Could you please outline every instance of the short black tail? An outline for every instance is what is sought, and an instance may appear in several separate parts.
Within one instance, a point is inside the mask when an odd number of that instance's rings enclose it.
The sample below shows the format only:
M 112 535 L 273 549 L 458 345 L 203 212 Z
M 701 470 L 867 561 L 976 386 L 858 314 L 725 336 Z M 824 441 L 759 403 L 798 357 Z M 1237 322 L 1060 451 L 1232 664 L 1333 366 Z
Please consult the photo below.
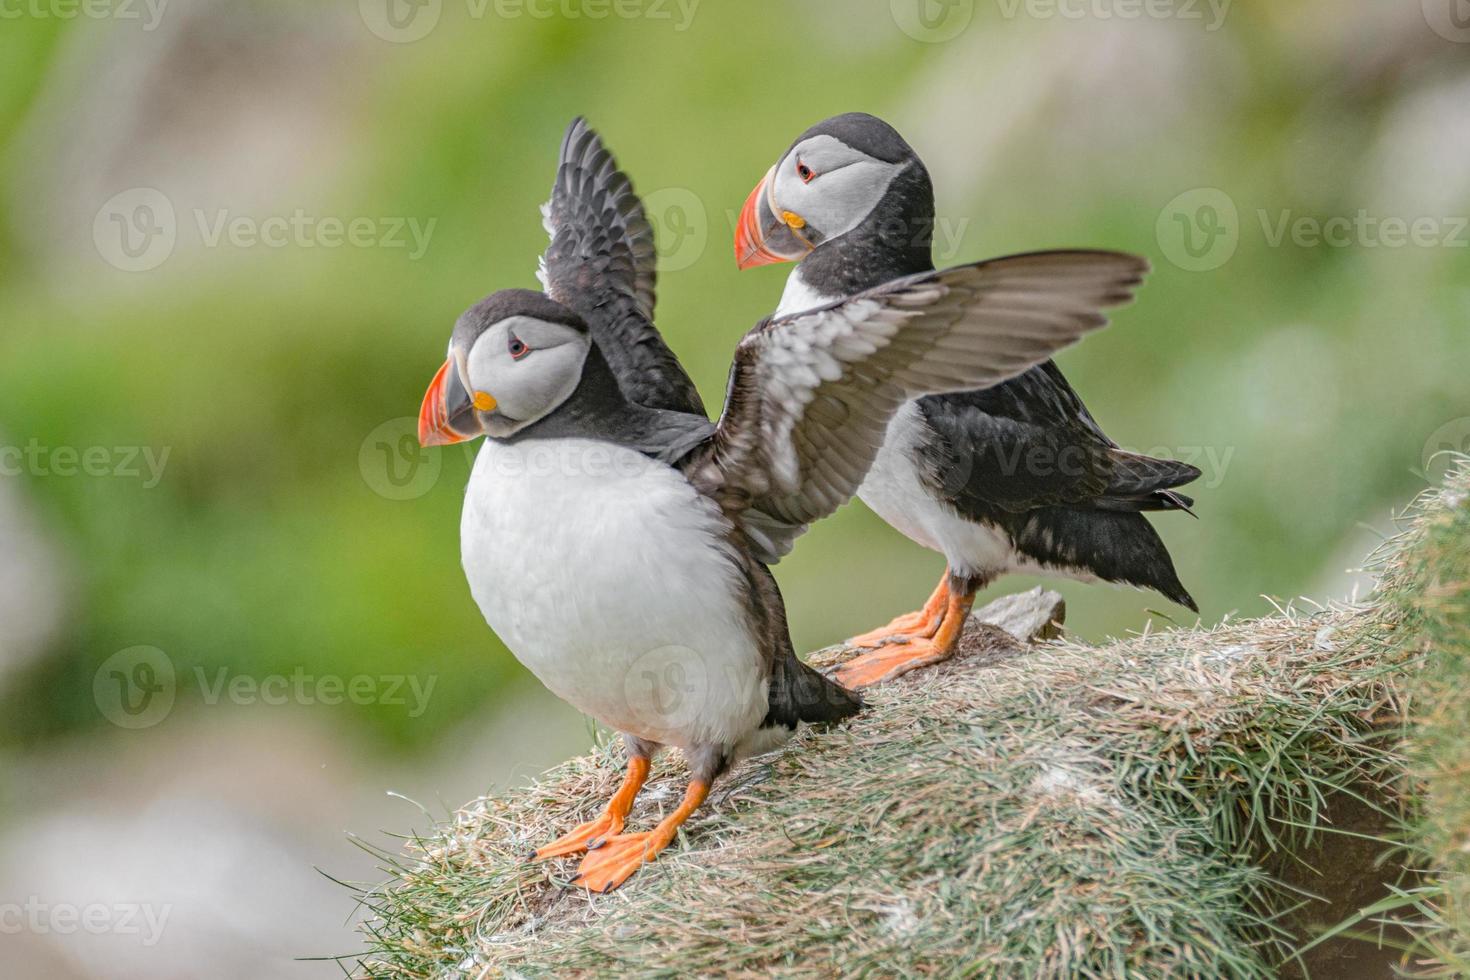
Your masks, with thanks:
M 1151 589 L 1198 613 L 1197 603 L 1179 580 L 1172 559 L 1158 533 L 1137 509 L 1087 509 L 1067 507 L 1046 507 L 1024 513 L 1010 530 L 1016 549 L 1040 565 L 1073 570 L 1105 580 Z
M 797 722 L 814 723 L 836 722 L 856 714 L 864 707 L 859 695 L 835 683 L 791 654 L 778 657 L 773 667 L 769 700 L 769 709 L 763 726 L 780 724 L 793 729 Z
M 1109 454 L 1113 467 L 1111 478 L 1104 493 L 1092 501 L 1093 506 L 1101 510 L 1128 512 L 1182 510 L 1192 515 L 1193 498 L 1173 490 L 1197 479 L 1202 473 L 1198 468 L 1185 463 L 1112 449 Z

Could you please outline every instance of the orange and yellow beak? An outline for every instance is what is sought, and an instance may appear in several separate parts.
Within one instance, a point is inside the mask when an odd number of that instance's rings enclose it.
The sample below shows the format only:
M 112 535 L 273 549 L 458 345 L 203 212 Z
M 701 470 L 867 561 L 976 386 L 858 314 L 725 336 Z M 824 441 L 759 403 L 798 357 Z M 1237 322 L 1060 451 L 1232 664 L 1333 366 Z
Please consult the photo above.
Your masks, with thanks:
M 742 270 L 764 265 L 800 260 L 813 249 L 808 237 L 800 233 L 805 227 L 805 221 L 791 212 L 777 212 L 770 198 L 770 190 L 775 172 L 774 166 L 748 196 L 736 226 L 734 250 L 738 268 Z
M 422 446 L 446 445 L 462 442 L 482 434 L 483 430 L 476 413 L 477 409 L 487 411 L 494 410 L 494 399 L 482 393 L 473 399 L 461 382 L 453 358 L 446 360 L 435 375 L 424 397 L 419 415 L 418 438 Z

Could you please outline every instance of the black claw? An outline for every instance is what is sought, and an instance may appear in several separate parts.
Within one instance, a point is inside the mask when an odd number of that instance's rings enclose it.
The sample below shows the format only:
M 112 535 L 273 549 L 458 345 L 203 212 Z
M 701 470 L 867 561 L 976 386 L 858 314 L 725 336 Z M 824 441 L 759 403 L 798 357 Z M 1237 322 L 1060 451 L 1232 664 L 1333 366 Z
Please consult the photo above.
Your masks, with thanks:
M 533 849 L 524 859 L 526 863 L 534 862 L 537 858 L 540 850 Z
M 597 849 L 603 846 L 606 842 L 606 838 L 593 838 L 587 842 L 586 847 L 588 851 Z

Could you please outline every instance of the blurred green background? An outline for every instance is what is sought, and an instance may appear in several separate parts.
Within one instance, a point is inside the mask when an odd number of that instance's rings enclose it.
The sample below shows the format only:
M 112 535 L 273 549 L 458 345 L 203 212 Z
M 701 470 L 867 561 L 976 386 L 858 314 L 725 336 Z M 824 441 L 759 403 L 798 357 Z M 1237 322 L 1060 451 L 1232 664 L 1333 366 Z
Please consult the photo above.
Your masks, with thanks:
M 827 2 L 610 0 L 115 3 L 72 17 L 58 0 L 40 0 L 0 27 L 0 445 L 39 448 L 0 479 L 0 756 L 17 775 L 0 798 L 0 833 L 29 855 L 49 813 L 142 812 L 169 792 L 257 820 L 298 866 L 351 862 L 332 835 L 418 821 L 416 811 L 359 812 L 341 803 L 394 789 L 455 803 L 497 780 L 526 775 L 587 740 L 582 720 L 542 695 L 484 625 L 458 568 L 458 515 L 472 450 L 420 451 L 404 440 L 458 312 L 494 288 L 530 285 L 544 238 L 539 219 L 565 123 L 586 113 L 647 199 L 661 239 L 658 323 L 714 408 L 738 337 L 774 306 L 789 266 L 737 273 L 730 253 L 734 211 L 795 134 L 826 115 L 861 108 L 889 119 L 927 160 L 939 194 L 941 264 L 1045 247 L 1090 246 L 1136 250 L 1156 265 L 1136 304 L 1060 362 L 1100 422 L 1126 448 L 1177 455 L 1202 467 L 1197 514 L 1156 519 L 1207 622 L 1266 611 L 1266 597 L 1343 598 L 1366 581 L 1350 572 L 1425 478 L 1427 451 L 1470 447 L 1470 166 L 1470 35 L 1434 5 L 1177 4 L 1152 17 L 1116 1 L 831 0 Z M 812 531 L 778 569 L 799 649 L 825 645 L 916 605 L 943 567 L 855 503 Z M 410 677 L 435 686 L 418 714 L 384 696 L 369 704 L 208 696 L 222 668 L 228 677 Z M 112 723 L 94 682 L 107 659 L 141 644 L 162 651 L 176 678 L 166 717 L 134 730 Z M 1070 628 L 1088 639 L 1194 621 L 1185 611 L 1135 591 L 1065 583 Z M 39 961 L 89 977 L 132 969 L 37 943 Z M 105 447 L 108 474 L 67 476 L 57 447 Z M 306 931 L 289 953 L 344 952 L 341 933 Z M 347 897 L 311 884 L 331 923 L 349 914 Z M 297 220 L 280 244 L 249 239 L 273 217 Z M 16 881 L 73 881 L 15 858 Z M 362 226 L 360 243 L 337 244 L 323 219 Z M 327 755 L 348 773 L 308 778 Z M 143 449 L 165 465 L 151 482 Z

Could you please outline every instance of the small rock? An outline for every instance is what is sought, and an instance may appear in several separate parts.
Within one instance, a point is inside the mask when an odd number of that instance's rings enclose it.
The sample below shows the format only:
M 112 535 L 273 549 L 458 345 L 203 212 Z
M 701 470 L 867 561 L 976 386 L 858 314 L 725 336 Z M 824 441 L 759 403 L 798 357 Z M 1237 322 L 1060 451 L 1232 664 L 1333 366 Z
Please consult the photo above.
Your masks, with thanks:
M 1065 618 L 1065 602 L 1060 594 L 1038 586 L 1028 591 L 1004 596 L 971 613 L 974 620 L 999 627 L 1023 642 L 1059 638 L 1063 632 L 1062 625 Z

